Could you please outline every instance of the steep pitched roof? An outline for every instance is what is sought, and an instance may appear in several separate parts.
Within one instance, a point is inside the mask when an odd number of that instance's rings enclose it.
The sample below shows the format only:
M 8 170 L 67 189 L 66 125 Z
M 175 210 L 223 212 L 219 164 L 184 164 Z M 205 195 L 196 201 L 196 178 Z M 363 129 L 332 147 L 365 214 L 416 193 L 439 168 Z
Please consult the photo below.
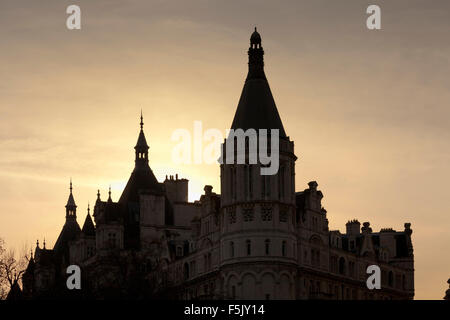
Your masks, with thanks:
M 72 192 L 71 192 L 68 199 L 66 206 L 67 207 L 76 207 L 75 201 L 73 196 Z
M 119 200 L 118 203 L 125 205 L 130 202 L 139 202 L 139 192 L 142 191 L 154 192 L 159 194 L 163 192 L 163 188 L 156 178 L 148 163 L 148 146 L 143 129 L 143 118 L 141 113 L 140 131 L 137 143 L 135 147 L 136 152 L 135 167 Z
M 81 231 L 85 236 L 95 236 L 95 228 L 91 217 L 89 213 L 87 215 Z
M 81 231 L 81 230 L 76 220 L 72 219 L 67 219 L 59 236 L 54 246 L 53 250 L 58 253 L 66 252 L 67 249 L 68 251 L 68 242 L 74 240 L 78 235 Z
M 136 147 L 134 148 L 145 147 L 143 148 L 147 147 L 148 149 L 148 146 L 143 129 L 140 130 L 140 131 L 136 145 Z
M 160 184 L 157 180 L 150 168 L 146 170 L 134 170 L 131 175 L 123 192 L 119 200 L 119 204 L 125 204 L 129 202 L 139 202 L 139 191 L 148 191 L 158 193 L 162 193 L 162 188 Z
M 261 39 L 259 33 L 255 30 L 251 38 L 251 46 L 248 51 L 249 59 L 249 70 L 232 124 L 231 129 L 240 129 L 246 130 L 252 128 L 256 130 L 261 129 L 279 129 L 279 137 L 287 137 L 267 80 L 264 71 L 264 65 L 263 58 L 264 52 L 261 46 Z
M 287 137 L 267 80 L 263 79 L 251 79 L 246 80 L 232 124 L 231 128 L 236 130 L 240 128 L 244 130 L 252 128 L 256 130 L 261 129 L 278 129 L 280 137 Z
M 22 291 L 17 281 L 15 281 L 10 290 L 6 298 L 6 300 L 10 301 L 21 300 L 23 297 Z

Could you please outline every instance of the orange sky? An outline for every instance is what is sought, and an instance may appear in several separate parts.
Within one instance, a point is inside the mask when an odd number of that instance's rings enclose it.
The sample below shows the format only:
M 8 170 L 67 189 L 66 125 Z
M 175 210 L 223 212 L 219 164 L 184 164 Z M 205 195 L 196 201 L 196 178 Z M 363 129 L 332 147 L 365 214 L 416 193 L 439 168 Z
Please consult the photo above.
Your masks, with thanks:
M 450 203 L 448 183 L 450 179 L 450 121 L 448 80 L 450 73 L 450 3 L 446 1 L 377 1 L 382 11 L 382 31 L 370 31 L 365 28 L 366 1 L 271 1 L 176 1 L 112 0 L 76 1 L 82 9 L 82 30 L 67 31 L 65 8 L 74 1 L 2 0 L 0 4 L 0 234 L 10 246 L 34 245 L 36 239 L 45 239 L 51 248 L 64 222 L 69 180 L 73 178 L 75 199 L 78 205 L 78 222 L 83 223 L 88 202 L 94 203 L 97 187 L 106 198 L 108 186 L 112 185 L 113 200 L 117 200 L 134 164 L 134 147 L 138 134 L 140 108 L 144 111 L 145 130 L 150 149 L 150 164 L 160 182 L 169 173 L 190 179 L 190 200 L 197 199 L 206 183 L 220 193 L 218 165 L 173 165 L 171 158 L 171 133 L 178 128 L 192 129 L 194 120 L 202 120 L 204 129 L 217 128 L 223 132 L 230 126 L 246 74 L 248 41 L 254 25 L 258 26 L 265 51 L 266 72 L 287 134 L 294 140 L 297 157 L 296 190 L 305 190 L 308 181 L 317 180 L 323 193 L 331 228 L 344 230 L 346 221 L 354 218 L 370 222 L 375 232 L 386 226 L 402 231 L 404 222 L 412 222 L 416 267 L 416 299 L 442 299 L 450 269 L 449 243 Z

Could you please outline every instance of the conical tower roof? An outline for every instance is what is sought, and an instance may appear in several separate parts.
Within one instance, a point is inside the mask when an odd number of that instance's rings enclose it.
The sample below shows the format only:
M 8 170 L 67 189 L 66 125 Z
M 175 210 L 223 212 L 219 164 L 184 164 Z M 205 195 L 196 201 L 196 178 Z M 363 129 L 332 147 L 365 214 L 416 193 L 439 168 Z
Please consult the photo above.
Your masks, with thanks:
M 95 236 L 95 228 L 94 224 L 90 215 L 90 210 L 88 205 L 88 212 L 84 223 L 81 232 L 86 236 Z
M 250 47 L 248 51 L 249 59 L 249 70 L 241 95 L 231 128 L 235 130 L 240 129 L 246 130 L 251 129 L 278 129 L 280 137 L 287 137 L 267 80 L 264 71 L 264 62 L 263 58 L 264 52 L 261 43 L 261 37 L 255 28 L 250 40 Z
M 144 190 L 159 193 L 163 191 L 148 163 L 148 150 L 149 148 L 145 136 L 143 128 L 143 118 L 141 113 L 140 131 L 137 143 L 135 147 L 136 152 L 135 167 L 119 200 L 119 204 L 125 204 L 129 202 L 139 202 L 139 190 Z

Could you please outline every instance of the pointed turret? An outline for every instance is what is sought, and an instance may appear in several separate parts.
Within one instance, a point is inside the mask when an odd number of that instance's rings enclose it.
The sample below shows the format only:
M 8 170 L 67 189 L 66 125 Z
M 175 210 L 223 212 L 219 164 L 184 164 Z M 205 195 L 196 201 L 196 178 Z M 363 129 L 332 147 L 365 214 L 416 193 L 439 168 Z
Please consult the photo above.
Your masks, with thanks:
M 135 170 L 147 170 L 149 169 L 148 164 L 148 153 L 149 147 L 147 143 L 143 129 L 143 124 L 144 126 L 142 111 L 141 112 L 140 131 L 136 145 L 134 148 L 135 150 Z
M 162 195 L 164 191 L 162 185 L 157 180 L 148 163 L 148 152 L 149 148 L 144 134 L 143 125 L 143 117 L 141 111 L 140 124 L 140 129 L 139 136 L 135 148 L 135 167 L 118 202 L 122 214 L 122 218 L 124 222 L 124 245 L 128 248 L 135 248 L 139 247 L 140 231 L 140 223 L 139 219 L 140 215 L 140 204 L 140 193 L 143 191 L 156 195 Z
M 251 128 L 256 130 L 261 129 L 278 129 L 280 138 L 285 138 L 286 134 L 281 120 L 264 71 L 264 51 L 261 45 L 261 37 L 255 26 L 255 30 L 251 36 L 250 41 L 250 47 L 248 51 L 249 60 L 248 65 L 248 73 L 239 102 L 231 128 L 234 129 L 243 129 L 244 131 Z
M 60 234 L 55 244 L 53 249 L 58 253 L 65 255 L 68 262 L 68 242 L 74 240 L 77 236 L 81 230 L 77 222 L 76 217 L 76 207 L 77 209 L 73 195 L 72 179 L 70 182 L 70 192 L 68 200 L 66 206 L 65 205 L 66 211 L 66 221 Z
M 82 229 L 82 233 L 86 236 L 95 236 L 95 227 L 93 223 L 92 219 L 90 215 L 90 208 L 88 203 L 87 215 L 84 223 Z
M 72 182 L 72 178 L 70 181 L 70 192 L 68 200 L 66 206 L 65 205 L 66 211 L 66 219 L 75 219 L 76 221 L 76 209 L 77 207 L 73 196 L 72 189 L 73 191 Z
M 140 131 L 136 146 L 134 147 L 135 151 L 135 167 L 127 184 L 118 202 L 124 204 L 128 202 L 139 202 L 139 190 L 148 190 L 160 193 L 162 190 L 160 185 L 153 173 L 148 163 L 148 153 L 149 147 L 146 140 L 143 128 L 143 116 L 141 110 L 140 125 Z

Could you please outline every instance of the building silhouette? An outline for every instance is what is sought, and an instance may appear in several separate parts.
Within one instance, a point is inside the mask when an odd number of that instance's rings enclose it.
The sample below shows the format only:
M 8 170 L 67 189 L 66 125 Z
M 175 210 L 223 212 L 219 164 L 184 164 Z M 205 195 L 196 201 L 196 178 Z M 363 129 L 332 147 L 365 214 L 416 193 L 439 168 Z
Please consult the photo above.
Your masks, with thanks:
M 110 196 L 104 201 L 98 191 L 92 218 L 89 208 L 81 229 L 77 222 L 77 210 L 71 182 L 69 196 L 66 206 L 66 221 L 52 250 L 38 245 L 23 277 L 23 295 L 27 298 L 47 297 L 52 298 L 70 297 L 103 298 L 114 297 L 192 299 L 412 299 L 414 295 L 414 260 L 410 223 L 405 223 L 402 232 L 387 228 L 373 233 L 369 222 L 347 221 L 345 234 L 335 230 L 329 230 L 327 214 L 321 203 L 323 194 L 314 180 L 303 191 L 295 192 L 295 162 L 294 143 L 286 133 L 280 117 L 265 74 L 261 36 L 255 29 L 250 40 L 248 73 L 231 128 L 236 129 L 279 129 L 279 171 L 274 175 L 260 175 L 261 164 L 220 164 L 221 194 L 216 194 L 208 184 L 198 201 L 188 203 L 188 180 L 169 176 L 160 184 L 149 166 L 149 147 L 145 137 L 143 118 L 141 113 L 140 131 L 135 148 L 135 167 L 120 198 L 116 203 Z M 79 265 L 82 271 L 82 289 L 69 291 L 66 287 L 66 267 L 72 264 Z M 369 290 L 366 285 L 366 267 L 375 264 L 381 268 L 381 290 Z

